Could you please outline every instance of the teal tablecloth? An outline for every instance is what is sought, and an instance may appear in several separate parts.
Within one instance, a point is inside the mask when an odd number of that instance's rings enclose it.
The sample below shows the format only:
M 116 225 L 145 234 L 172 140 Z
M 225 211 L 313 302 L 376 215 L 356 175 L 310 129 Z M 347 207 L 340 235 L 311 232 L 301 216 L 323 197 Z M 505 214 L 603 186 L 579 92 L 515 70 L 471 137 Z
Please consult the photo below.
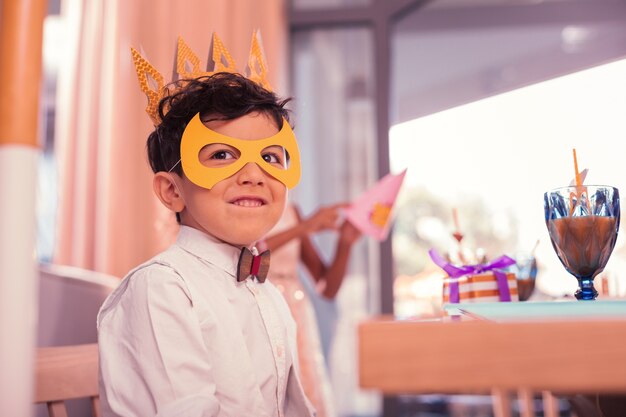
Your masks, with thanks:
M 626 300 L 597 300 L 593 301 L 559 301 L 537 302 L 494 302 L 447 304 L 443 307 L 447 313 L 453 316 L 468 313 L 493 321 L 517 321 L 551 319 L 572 319 L 593 318 L 626 319 Z

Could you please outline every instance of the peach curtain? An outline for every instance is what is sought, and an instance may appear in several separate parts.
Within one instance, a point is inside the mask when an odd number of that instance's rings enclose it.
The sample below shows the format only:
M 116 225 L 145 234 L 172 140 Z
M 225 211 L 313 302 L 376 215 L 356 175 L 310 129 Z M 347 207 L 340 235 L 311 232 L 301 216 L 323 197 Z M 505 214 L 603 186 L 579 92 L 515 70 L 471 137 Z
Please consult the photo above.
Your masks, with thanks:
M 151 129 L 151 123 L 144 110 L 148 102 L 139 88 L 130 54 L 130 46 L 137 48 L 167 79 L 171 79 L 177 35 L 181 35 L 201 58 L 207 57 L 212 32 L 217 31 L 241 70 L 245 69 L 253 28 L 261 30 L 272 85 L 279 94 L 286 95 L 287 32 L 285 0 L 189 0 L 181 3 L 168 0 L 65 0 L 62 8 L 70 41 L 59 76 L 57 109 L 56 154 L 58 159 L 60 182 L 60 195 L 55 262 L 122 276 L 131 268 L 146 260 L 171 243 L 176 231 L 174 216 L 161 207 L 152 190 L 152 176 L 145 153 L 145 141 Z

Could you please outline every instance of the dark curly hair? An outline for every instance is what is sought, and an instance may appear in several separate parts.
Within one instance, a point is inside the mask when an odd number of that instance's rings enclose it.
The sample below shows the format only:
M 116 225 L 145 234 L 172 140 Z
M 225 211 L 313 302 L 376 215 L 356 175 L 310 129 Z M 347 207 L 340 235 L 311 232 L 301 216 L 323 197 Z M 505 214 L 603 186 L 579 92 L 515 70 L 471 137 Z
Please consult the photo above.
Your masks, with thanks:
M 166 86 L 172 93 L 165 96 L 159 103 L 159 115 L 162 121 L 149 136 L 147 140 L 147 149 L 148 159 L 153 172 L 167 171 L 171 170 L 182 176 L 181 164 L 176 165 L 180 158 L 180 144 L 185 127 L 198 112 L 204 121 L 209 114 L 215 120 L 231 120 L 256 111 L 271 116 L 281 130 L 284 117 L 289 122 L 289 111 L 284 107 L 291 99 L 281 99 L 275 94 L 240 74 L 221 72 L 215 74 L 194 79 L 178 80 Z

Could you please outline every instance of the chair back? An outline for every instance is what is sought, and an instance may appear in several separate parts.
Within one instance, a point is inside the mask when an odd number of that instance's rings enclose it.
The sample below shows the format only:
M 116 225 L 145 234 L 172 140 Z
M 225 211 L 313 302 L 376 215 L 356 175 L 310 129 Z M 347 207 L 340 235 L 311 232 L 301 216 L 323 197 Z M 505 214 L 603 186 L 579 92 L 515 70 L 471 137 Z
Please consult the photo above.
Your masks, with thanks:
M 39 270 L 40 279 L 39 284 L 39 304 L 37 347 L 76 345 L 97 342 L 96 319 L 98 311 L 106 298 L 120 282 L 118 278 L 105 274 L 79 268 L 59 265 L 40 265 Z
M 50 417 L 67 417 L 67 412 L 65 404 L 66 400 L 81 398 L 89 398 L 94 417 L 99 417 L 100 413 L 98 397 L 98 353 L 97 344 L 86 344 L 67 346 L 38 348 L 36 362 L 36 370 L 35 403 L 46 403 Z

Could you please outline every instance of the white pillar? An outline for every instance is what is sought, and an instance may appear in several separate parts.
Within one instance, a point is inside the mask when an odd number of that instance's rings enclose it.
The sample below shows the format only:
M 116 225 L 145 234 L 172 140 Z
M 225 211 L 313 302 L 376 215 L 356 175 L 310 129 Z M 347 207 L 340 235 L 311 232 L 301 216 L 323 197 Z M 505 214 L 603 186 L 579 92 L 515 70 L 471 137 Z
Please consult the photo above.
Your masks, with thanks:
M 38 285 L 34 257 L 36 225 L 35 216 L 35 195 L 39 149 L 22 145 L 0 145 L 0 416 L 29 416 L 32 409 L 34 374 L 33 360 L 35 343 L 38 294 Z
M 35 202 L 37 163 L 40 152 L 38 144 L 38 130 L 39 98 L 42 68 L 42 43 L 43 21 L 46 11 L 46 0 L 0 0 L 0 79 L 4 85 L 0 89 L 0 416 L 29 416 L 32 412 L 36 324 L 38 297 L 37 291 L 38 283 L 34 256 L 36 223 L 35 214 Z

